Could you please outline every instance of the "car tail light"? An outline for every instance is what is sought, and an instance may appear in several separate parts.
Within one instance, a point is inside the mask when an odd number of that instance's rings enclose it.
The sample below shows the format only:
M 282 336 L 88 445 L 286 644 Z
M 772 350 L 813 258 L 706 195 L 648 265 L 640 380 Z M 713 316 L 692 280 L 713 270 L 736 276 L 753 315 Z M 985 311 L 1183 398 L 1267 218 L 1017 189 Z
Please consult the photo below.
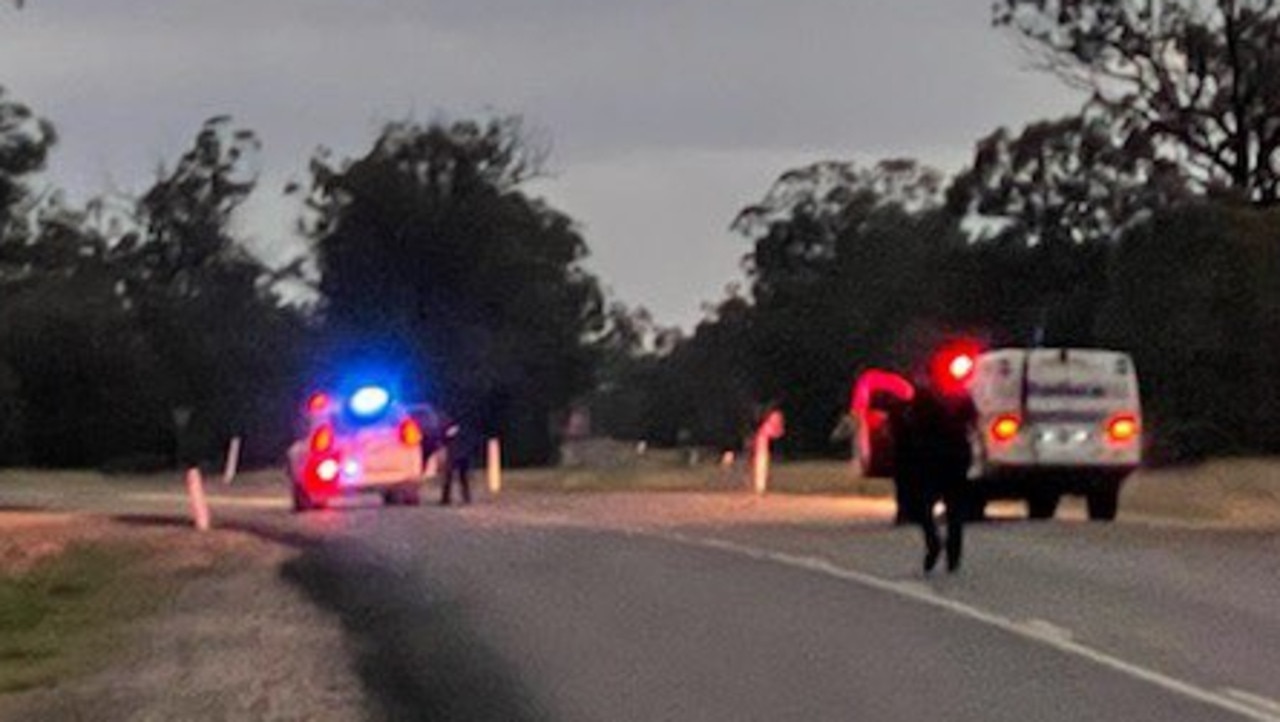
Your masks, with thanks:
M 319 414 L 328 410 L 330 403 L 330 399 L 328 395 L 322 392 L 317 392 L 308 398 L 307 407 L 308 411 L 313 414 Z
M 313 432 L 310 443 L 310 448 L 313 453 L 323 453 L 332 449 L 334 442 L 334 432 L 332 426 L 326 424 L 319 427 Z
M 995 441 L 1004 442 L 1010 441 L 1018 435 L 1021 426 L 1021 422 L 1018 416 L 1011 414 L 1006 414 L 998 417 L 993 421 L 990 427 L 990 435 Z
M 1140 430 L 1137 418 L 1131 414 L 1123 414 L 1112 417 L 1109 421 L 1106 428 L 1107 438 L 1114 443 L 1127 443 L 1136 438 Z
M 332 458 L 321 460 L 315 467 L 315 475 L 317 479 L 323 482 L 332 482 L 337 479 L 341 470 L 341 466 L 337 460 Z
M 410 418 L 404 420 L 400 426 L 400 437 L 402 442 L 408 446 L 417 446 L 421 444 L 423 440 L 423 434 L 420 426 L 414 419 Z

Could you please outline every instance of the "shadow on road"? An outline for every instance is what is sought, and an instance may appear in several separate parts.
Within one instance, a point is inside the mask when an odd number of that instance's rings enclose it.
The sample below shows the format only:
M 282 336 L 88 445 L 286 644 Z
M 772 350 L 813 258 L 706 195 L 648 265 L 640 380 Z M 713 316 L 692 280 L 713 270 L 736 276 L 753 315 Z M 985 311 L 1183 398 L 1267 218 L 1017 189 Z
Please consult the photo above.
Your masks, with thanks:
M 34 513 L 55 511 L 42 506 L 25 504 L 0 504 L 0 512 L 30 513 Z
M 315 532 L 281 526 L 279 517 L 256 519 L 222 519 L 216 529 L 246 533 L 299 550 L 299 555 L 282 566 L 281 577 L 300 588 L 316 606 L 336 613 L 356 653 L 355 669 L 375 706 L 375 719 L 400 720 L 447 720 L 532 722 L 552 719 L 540 709 L 500 658 L 477 640 L 462 610 L 418 578 L 377 555 L 360 542 L 348 537 L 326 539 Z M 150 527 L 188 527 L 192 522 L 184 515 L 148 514 L 124 514 L 111 517 L 119 523 Z
M 282 568 L 282 576 L 302 589 L 319 606 L 338 614 L 357 651 L 356 669 L 372 699 L 379 705 L 382 718 L 396 720 L 536 721 L 549 719 L 497 655 L 477 641 L 462 610 L 417 578 L 393 567 L 356 541 L 343 540 L 311 544 Z

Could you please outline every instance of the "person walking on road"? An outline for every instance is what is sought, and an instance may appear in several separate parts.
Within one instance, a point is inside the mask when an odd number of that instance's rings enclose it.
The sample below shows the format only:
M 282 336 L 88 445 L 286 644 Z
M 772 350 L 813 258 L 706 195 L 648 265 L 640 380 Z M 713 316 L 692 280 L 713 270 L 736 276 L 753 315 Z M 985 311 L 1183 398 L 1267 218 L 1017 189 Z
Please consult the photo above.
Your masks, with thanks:
M 470 484 L 471 450 L 469 442 L 470 435 L 458 422 L 452 422 L 445 428 L 445 441 L 446 463 L 441 501 L 441 505 L 450 505 L 452 487 L 456 478 L 460 486 L 463 503 L 470 504 L 471 500 Z
M 902 496 L 910 501 L 909 517 L 921 526 L 925 544 L 924 570 L 927 574 L 935 568 L 944 547 L 933 512 L 937 502 L 942 501 L 946 511 L 947 530 L 945 547 L 948 572 L 956 572 L 960 567 L 963 548 L 963 525 L 969 512 L 967 475 L 972 453 L 968 436 L 969 430 L 976 421 L 976 409 L 969 394 L 961 389 L 943 390 L 929 374 L 921 372 L 918 376 L 914 397 L 899 413 L 895 430 L 897 483 L 907 491 Z

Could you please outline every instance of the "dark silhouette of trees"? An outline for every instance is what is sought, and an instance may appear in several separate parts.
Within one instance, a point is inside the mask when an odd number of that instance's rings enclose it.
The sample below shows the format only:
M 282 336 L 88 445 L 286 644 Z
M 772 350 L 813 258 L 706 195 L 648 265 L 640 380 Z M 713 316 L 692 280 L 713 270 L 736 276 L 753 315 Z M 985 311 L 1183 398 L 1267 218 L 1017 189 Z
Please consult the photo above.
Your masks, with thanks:
M 1013 0 L 1001 0 L 995 4 L 994 21 L 1024 39 L 1043 68 L 1073 86 L 1090 92 L 1095 106 L 1112 122 L 1112 132 L 1118 137 L 1154 146 L 1162 156 L 1179 162 L 1203 189 L 1227 187 L 1240 197 L 1256 203 L 1273 204 L 1280 200 L 1280 6 L 1269 0 Z
M 193 458 L 213 459 L 232 434 L 245 434 L 249 459 L 273 461 L 290 431 L 303 333 L 302 316 L 272 291 L 273 275 L 229 234 L 230 215 L 255 184 L 251 153 L 257 143 L 250 132 L 235 129 L 227 118 L 214 118 L 204 125 L 193 147 L 138 200 L 98 198 L 83 209 L 71 208 L 54 195 L 39 200 L 26 193 L 23 214 L 0 234 L 0 380 L 13 395 L 4 405 L 5 460 L 48 465 L 93 465 L 117 461 L 153 464 L 171 460 L 175 450 L 174 409 L 189 408 L 195 416 L 187 446 Z M 16 166 L 29 172 L 39 166 L 29 160 Z M 40 144 L 30 143 L 24 157 L 32 157 Z
M 540 171 L 543 152 L 528 140 L 517 118 L 496 118 L 481 122 L 394 123 L 386 127 L 367 155 L 337 164 L 323 152 L 313 161 L 309 202 L 314 214 L 305 224 L 317 252 L 324 322 L 339 346 L 338 357 L 350 359 L 377 357 L 388 363 L 407 362 L 408 382 L 443 408 L 503 435 L 513 460 L 528 462 L 550 460 L 556 453 L 549 420 L 592 386 L 596 352 L 591 340 L 604 329 L 602 295 L 595 279 L 579 265 L 588 251 L 571 218 L 521 190 Z

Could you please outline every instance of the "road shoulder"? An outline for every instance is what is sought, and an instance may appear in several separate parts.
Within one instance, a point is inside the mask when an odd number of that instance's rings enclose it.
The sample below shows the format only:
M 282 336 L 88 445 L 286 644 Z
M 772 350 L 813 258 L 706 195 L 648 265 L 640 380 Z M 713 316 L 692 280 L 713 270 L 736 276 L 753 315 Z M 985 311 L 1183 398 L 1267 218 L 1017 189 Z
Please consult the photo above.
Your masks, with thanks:
M 120 622 L 114 636 L 120 644 L 105 655 L 96 646 L 79 673 L 62 675 L 25 691 L 0 695 L 0 719 L 80 720 L 283 719 L 342 720 L 366 718 L 362 687 L 347 663 L 349 652 L 337 619 L 312 605 L 280 576 L 280 567 L 295 555 L 291 549 L 241 533 L 224 531 L 200 535 L 167 519 L 135 517 L 124 521 L 88 516 L 70 516 L 42 525 L 29 514 L 23 522 L 43 546 L 36 552 L 47 562 L 59 553 L 59 544 L 108 546 L 114 544 L 142 545 L 151 551 L 147 559 L 158 567 L 149 573 L 167 582 L 156 586 L 154 612 Z M 23 559 L 22 563 L 38 569 L 41 559 Z M 9 544 L 9 558 L 22 560 Z

